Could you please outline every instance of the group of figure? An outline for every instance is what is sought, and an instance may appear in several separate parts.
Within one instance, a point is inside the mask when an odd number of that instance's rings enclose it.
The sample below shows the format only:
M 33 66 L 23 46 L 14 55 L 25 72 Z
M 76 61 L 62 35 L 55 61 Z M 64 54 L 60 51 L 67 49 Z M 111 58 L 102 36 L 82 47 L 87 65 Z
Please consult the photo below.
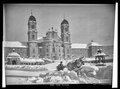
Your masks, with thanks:
M 84 65 L 84 61 L 82 59 L 85 57 L 81 57 L 79 58 L 74 61 L 67 63 L 66 67 L 65 65 L 64 67 L 62 60 L 60 63 L 57 67 L 58 72 L 59 71 L 64 69 L 65 68 L 66 68 L 71 71 L 71 70 L 75 70 L 73 71 L 78 72 L 79 69 L 80 71 L 81 66 Z

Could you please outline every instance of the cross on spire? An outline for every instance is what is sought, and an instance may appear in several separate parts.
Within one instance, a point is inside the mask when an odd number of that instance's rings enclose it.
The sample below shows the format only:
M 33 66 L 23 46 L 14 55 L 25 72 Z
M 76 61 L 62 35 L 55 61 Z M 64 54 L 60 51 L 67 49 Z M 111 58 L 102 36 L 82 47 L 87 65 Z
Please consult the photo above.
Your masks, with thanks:
M 31 11 L 31 15 L 33 15 L 32 12 L 32 8 Z
M 65 19 L 65 14 L 64 12 L 63 19 Z

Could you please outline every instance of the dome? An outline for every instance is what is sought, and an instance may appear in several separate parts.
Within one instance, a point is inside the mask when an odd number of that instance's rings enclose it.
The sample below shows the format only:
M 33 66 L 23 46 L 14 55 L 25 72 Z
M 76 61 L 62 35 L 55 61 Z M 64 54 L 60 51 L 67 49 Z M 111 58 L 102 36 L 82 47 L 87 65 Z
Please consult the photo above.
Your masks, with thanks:
M 29 21 L 36 21 L 36 18 L 35 17 L 31 15 L 29 18 Z
M 7 57 L 20 57 L 20 55 L 18 53 L 14 52 L 10 53 L 9 53 Z
M 67 20 L 64 19 L 61 24 L 69 24 Z

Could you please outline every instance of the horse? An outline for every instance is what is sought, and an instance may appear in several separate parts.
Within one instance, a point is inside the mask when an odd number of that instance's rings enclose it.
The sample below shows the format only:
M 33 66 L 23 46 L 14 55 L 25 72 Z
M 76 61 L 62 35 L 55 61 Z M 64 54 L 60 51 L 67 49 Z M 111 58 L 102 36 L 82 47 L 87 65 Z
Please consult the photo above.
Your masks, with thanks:
M 91 73 L 94 77 L 96 74 L 96 73 L 99 69 L 98 68 L 94 66 L 95 67 L 88 65 L 83 65 L 85 64 L 83 60 L 81 60 L 85 58 L 83 57 L 80 58 L 75 60 L 76 61 L 71 62 L 70 61 L 67 65 L 68 70 L 71 71 L 72 70 L 76 72 L 78 76 L 80 75 L 86 77 L 87 75 L 87 73 Z
M 80 57 L 82 58 L 77 59 L 74 61 L 68 63 L 66 67 L 67 67 L 69 71 L 73 70 L 78 73 L 78 70 L 80 70 L 81 66 L 84 65 L 84 61 L 82 59 L 85 57 Z

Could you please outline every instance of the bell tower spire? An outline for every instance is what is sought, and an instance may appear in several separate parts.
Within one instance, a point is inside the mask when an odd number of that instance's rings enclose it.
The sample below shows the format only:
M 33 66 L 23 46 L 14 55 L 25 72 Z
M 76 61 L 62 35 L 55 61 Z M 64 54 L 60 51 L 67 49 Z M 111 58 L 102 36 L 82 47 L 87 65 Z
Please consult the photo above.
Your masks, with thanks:
M 64 18 L 61 24 L 61 36 L 62 46 L 64 51 L 63 52 L 65 60 L 66 59 L 70 59 L 71 57 L 71 46 L 70 37 L 69 24 L 67 20 L 66 21 L 65 16 L 64 14 Z
M 28 20 L 28 57 L 37 58 L 38 58 L 38 48 L 36 40 L 37 40 L 37 34 L 36 23 L 37 25 L 36 19 L 32 14 L 32 9 L 31 11 L 31 15 Z

